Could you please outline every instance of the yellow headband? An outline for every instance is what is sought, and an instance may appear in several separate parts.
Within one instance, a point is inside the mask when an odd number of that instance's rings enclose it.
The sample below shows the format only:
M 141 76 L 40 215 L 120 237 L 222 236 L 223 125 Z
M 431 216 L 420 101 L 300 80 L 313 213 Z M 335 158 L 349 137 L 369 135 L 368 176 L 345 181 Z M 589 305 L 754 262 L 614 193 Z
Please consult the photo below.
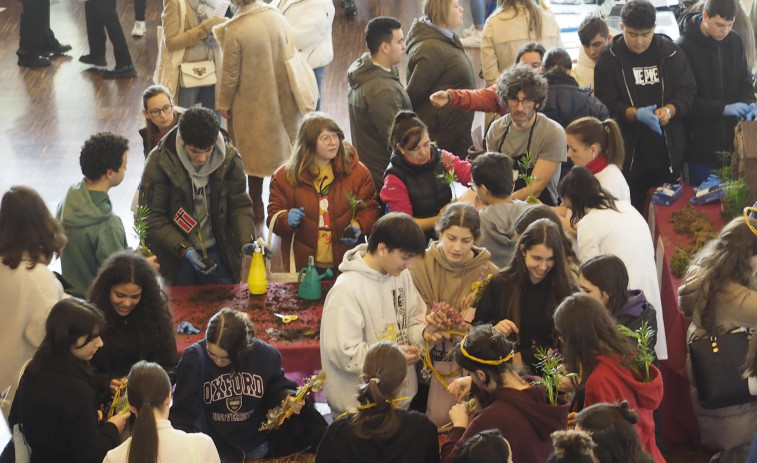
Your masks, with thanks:
M 752 232 L 756 235 L 757 235 L 757 229 L 750 223 L 749 216 L 749 212 L 752 211 L 757 212 L 757 208 L 753 207 L 746 207 L 743 209 L 743 213 L 745 220 L 746 224 Z
M 463 339 L 460 344 L 460 349 L 463 356 L 473 361 L 484 364 L 490 365 L 497 366 L 508 361 L 513 358 L 515 352 L 511 351 L 507 356 L 498 360 L 486 360 L 475 357 L 469 354 L 465 348 L 465 343 L 467 339 L 467 334 Z

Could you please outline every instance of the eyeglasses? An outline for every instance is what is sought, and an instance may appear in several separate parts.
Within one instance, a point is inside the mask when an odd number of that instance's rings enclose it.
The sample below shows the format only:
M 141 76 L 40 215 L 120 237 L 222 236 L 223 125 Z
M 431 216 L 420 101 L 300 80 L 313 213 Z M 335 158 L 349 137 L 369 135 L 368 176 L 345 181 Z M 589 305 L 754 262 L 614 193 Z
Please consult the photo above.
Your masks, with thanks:
M 535 105 L 535 101 L 532 99 L 527 99 L 529 98 L 522 99 L 511 97 L 507 97 L 507 101 L 509 105 L 515 108 L 521 103 L 524 109 L 529 109 Z
M 329 134 L 325 134 L 319 137 L 318 136 L 318 141 L 322 143 L 327 143 L 333 140 L 338 142 L 342 140 L 344 136 L 341 132 L 336 132 Z
M 467 185 L 469 189 L 470 189 L 475 192 L 477 191 L 477 185 L 473 182 L 469 182 Z
M 158 117 L 161 113 L 165 113 L 167 116 L 171 111 L 172 113 L 173 106 L 171 103 L 160 108 L 156 108 L 148 110 L 147 109 L 147 113 L 154 117 Z

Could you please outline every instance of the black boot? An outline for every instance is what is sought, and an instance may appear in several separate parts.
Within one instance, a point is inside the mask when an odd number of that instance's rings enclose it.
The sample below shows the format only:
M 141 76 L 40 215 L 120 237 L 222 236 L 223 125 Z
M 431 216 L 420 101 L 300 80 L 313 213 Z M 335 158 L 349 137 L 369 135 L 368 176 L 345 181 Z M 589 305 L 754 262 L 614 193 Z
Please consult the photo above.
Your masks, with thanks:
M 136 71 L 133 65 L 127 65 L 117 66 L 114 68 L 108 69 L 104 71 L 102 77 L 105 79 L 130 78 L 136 77 Z

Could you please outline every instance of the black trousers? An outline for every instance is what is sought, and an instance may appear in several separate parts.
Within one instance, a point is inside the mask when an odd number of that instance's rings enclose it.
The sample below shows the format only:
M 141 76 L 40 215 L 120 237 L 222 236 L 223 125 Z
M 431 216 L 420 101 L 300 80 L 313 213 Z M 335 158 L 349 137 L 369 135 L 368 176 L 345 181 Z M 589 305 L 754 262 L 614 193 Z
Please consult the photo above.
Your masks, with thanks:
M 58 47 L 60 44 L 55 37 L 53 32 L 50 28 L 50 0 L 24 0 L 22 10 L 20 17 L 19 30 L 20 37 L 18 54 L 36 56 Z
M 146 0 L 134 0 L 133 3 L 134 3 L 135 17 L 135 21 L 145 21 L 146 5 Z
M 85 15 L 87 30 L 87 34 L 91 55 L 95 57 L 104 57 L 106 50 L 105 42 L 106 38 L 106 32 L 113 46 L 116 63 L 116 66 L 122 66 L 131 65 L 132 63 L 125 37 L 116 11 L 116 0 L 89 0 L 84 3 L 85 9 Z

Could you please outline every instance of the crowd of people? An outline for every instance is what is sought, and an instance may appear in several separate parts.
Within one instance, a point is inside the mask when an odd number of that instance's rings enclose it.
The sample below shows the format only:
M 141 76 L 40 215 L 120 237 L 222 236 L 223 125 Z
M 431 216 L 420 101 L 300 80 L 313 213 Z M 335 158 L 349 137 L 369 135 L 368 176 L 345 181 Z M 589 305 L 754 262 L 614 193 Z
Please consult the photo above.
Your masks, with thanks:
M 501 0 L 485 21 L 482 1 L 470 0 L 475 22 L 460 39 L 464 8 L 455 0 L 428 0 L 405 36 L 400 21 L 387 15 L 370 19 L 365 30 L 366 51 L 348 67 L 347 87 L 351 140 L 328 113 L 300 110 L 287 67 L 292 45 L 304 54 L 319 88 L 333 53 L 331 26 L 335 9 L 331 0 L 233 0 L 229 12 L 203 0 L 166 0 L 162 16 L 162 42 L 153 84 L 142 93 L 144 166 L 133 209 L 142 229 L 139 249 L 129 249 L 122 220 L 113 213 L 109 193 L 125 179 L 129 140 L 115 133 L 96 133 L 84 142 L 79 157 L 83 179 L 70 187 L 53 217 L 35 190 L 18 185 L 5 193 L 0 204 L 0 291 L 13 311 L 0 331 L 7 358 L 0 368 L 0 390 L 7 388 L 3 413 L 15 436 L 0 458 L 5 463 L 26 449 L 33 461 L 94 462 L 242 461 L 304 450 L 315 454 L 315 462 L 665 462 L 657 441 L 663 378 L 656 365 L 668 355 L 653 243 L 642 212 L 650 189 L 664 182 L 699 183 L 719 163 L 717 152 L 732 150 L 736 122 L 757 117 L 752 74 L 741 38 L 731 29 L 742 8 L 736 0 L 706 0 L 680 17 L 681 37 L 675 42 L 655 32 L 656 10 L 647 0 L 629 0 L 621 10 L 621 31 L 612 31 L 600 16 L 589 15 L 580 26 L 581 53 L 576 68 L 561 43 L 555 18 L 533 0 Z M 255 336 L 255 327 L 244 312 L 223 308 L 208 321 L 204 339 L 177 353 L 174 322 L 165 286 L 240 283 L 244 255 L 251 255 L 265 223 L 280 239 L 283 270 L 293 272 L 312 261 L 321 276 L 336 278 L 324 299 L 319 350 L 331 425 L 308 402 L 292 399 L 297 385 L 285 376 L 280 351 Z M 757 218 L 735 218 L 693 258 L 680 290 L 680 310 L 692 320 L 688 338 L 695 340 L 757 326 Z M 756 402 L 712 409 L 701 406 L 693 377 L 692 397 L 704 443 L 718 449 L 718 462 L 745 462 L 757 425 Z M 112 0 L 85 2 L 90 52 L 79 61 L 105 66 L 105 30 L 112 42 L 117 65 L 102 75 L 109 79 L 135 75 Z M 49 27 L 49 4 L 28 0 L 22 12 L 19 66 L 42 67 L 71 48 L 57 41 Z M 260 430 L 268 410 L 283 403 L 294 408 L 293 424 L 272 432 Z M 483 154 L 472 148 L 473 111 L 491 112 Z M 215 69 L 213 83 L 196 85 L 179 64 L 203 62 Z M 485 88 L 476 88 L 476 70 L 464 47 L 481 45 Z M 757 341 L 750 343 L 745 376 L 757 376 Z M 144 1 L 132 34 L 144 35 Z M 60 256 L 62 276 L 46 267 Z M 406 85 L 397 68 L 407 54 Z M 263 178 L 271 177 L 266 211 Z M 355 3 L 342 1 L 348 15 L 356 13 Z

